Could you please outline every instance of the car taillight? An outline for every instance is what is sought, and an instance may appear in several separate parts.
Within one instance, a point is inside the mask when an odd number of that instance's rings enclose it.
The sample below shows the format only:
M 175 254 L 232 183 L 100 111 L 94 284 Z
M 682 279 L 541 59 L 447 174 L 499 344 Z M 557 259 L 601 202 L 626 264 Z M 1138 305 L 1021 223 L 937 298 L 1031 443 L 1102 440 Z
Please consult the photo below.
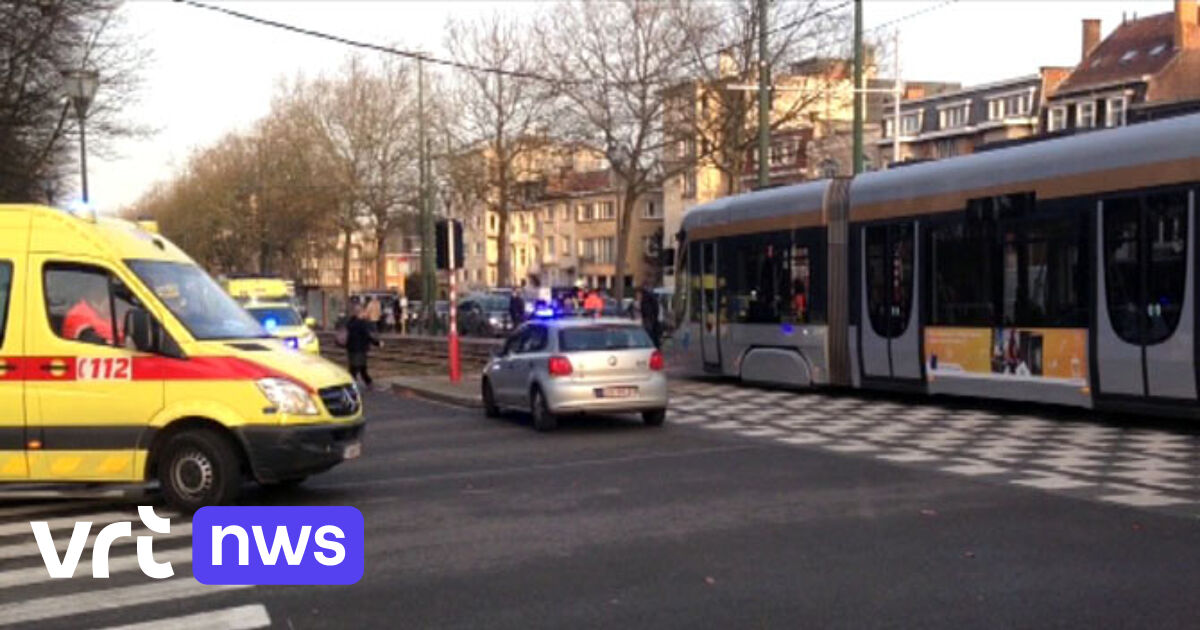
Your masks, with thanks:
M 553 356 L 549 358 L 548 369 L 550 376 L 568 376 L 574 371 L 571 363 L 567 357 L 563 356 Z
M 654 371 L 661 371 L 664 367 L 664 361 L 662 353 L 656 349 L 650 357 L 649 364 L 649 368 Z

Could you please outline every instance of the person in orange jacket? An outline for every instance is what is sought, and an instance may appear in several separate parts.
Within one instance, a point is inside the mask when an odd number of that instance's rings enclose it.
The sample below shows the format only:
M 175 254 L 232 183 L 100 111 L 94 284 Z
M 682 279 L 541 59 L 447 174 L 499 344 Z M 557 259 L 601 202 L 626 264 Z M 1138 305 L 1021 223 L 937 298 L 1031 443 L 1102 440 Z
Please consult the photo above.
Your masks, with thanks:
M 603 311 L 604 303 L 598 292 L 594 290 L 589 292 L 584 301 L 584 310 L 589 312 L 594 311 L 594 316 L 599 317 Z

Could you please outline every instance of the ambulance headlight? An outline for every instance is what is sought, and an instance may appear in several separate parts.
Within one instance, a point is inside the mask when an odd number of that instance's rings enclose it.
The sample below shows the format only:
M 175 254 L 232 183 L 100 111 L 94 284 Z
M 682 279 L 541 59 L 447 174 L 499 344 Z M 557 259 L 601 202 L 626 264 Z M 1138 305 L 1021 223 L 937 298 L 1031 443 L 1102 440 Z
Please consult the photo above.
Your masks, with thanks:
M 255 383 L 263 394 L 277 409 L 281 413 L 296 415 L 317 415 L 319 411 L 309 392 L 297 384 L 287 379 L 275 378 L 262 378 Z

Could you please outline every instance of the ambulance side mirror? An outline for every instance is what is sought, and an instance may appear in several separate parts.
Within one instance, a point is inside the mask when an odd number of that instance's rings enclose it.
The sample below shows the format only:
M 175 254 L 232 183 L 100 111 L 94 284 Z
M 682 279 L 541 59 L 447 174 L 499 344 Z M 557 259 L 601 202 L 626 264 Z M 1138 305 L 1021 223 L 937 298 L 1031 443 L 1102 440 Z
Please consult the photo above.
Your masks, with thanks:
M 305 325 L 311 329 L 315 329 L 317 325 L 317 321 L 314 317 L 309 317 L 304 320 Z
M 135 349 L 142 352 L 157 352 L 160 345 L 161 331 L 154 320 L 147 311 L 139 307 L 132 307 L 125 314 L 125 328 L 127 339 L 132 342 Z

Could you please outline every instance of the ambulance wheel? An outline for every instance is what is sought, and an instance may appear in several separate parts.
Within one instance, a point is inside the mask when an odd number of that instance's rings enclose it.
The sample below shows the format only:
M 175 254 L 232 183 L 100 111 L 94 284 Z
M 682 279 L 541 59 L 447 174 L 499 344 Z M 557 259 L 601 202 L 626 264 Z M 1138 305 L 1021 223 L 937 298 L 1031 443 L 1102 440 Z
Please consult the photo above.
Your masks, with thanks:
M 192 512 L 204 506 L 228 504 L 235 500 L 240 489 L 242 478 L 239 459 L 232 445 L 222 436 L 207 430 L 187 430 L 169 437 L 165 444 L 158 462 L 158 477 L 162 491 L 168 504 L 185 512 Z

